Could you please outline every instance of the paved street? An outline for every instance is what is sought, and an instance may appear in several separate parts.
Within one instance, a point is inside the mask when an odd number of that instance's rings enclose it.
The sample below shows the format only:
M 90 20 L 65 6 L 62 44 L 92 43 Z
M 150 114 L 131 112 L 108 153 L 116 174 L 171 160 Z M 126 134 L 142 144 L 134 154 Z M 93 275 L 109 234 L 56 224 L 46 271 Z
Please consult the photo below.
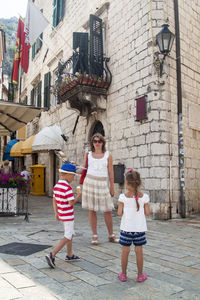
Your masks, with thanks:
M 128 281 L 123 283 L 118 280 L 117 275 L 120 270 L 120 262 L 121 246 L 117 244 L 112 244 L 107 241 L 107 234 L 102 214 L 98 214 L 99 238 L 99 246 L 90 245 L 91 234 L 87 217 L 87 211 L 82 210 L 79 203 L 75 207 L 75 225 L 76 233 L 73 244 L 73 253 L 80 256 L 81 260 L 73 262 L 65 262 L 65 248 L 57 256 L 55 270 L 49 268 L 44 257 L 51 248 L 26 256 L 13 255 L 0 253 L 0 300 L 11 300 L 15 299 L 24 300 L 89 299 L 93 300 L 100 299 L 121 299 L 125 300 L 142 299 L 200 299 L 200 216 L 184 220 L 158 221 L 148 219 L 148 231 L 147 235 L 148 243 L 144 248 L 144 269 L 149 277 L 145 283 L 136 283 L 136 264 L 134 250 L 130 256 L 128 270 Z M 54 220 L 52 201 L 47 197 L 30 197 L 30 223 L 24 221 L 24 217 L 0 217 L 0 246 L 13 242 L 38 244 L 54 246 L 63 235 L 62 224 Z M 115 233 L 119 233 L 120 216 L 119 218 L 114 211 L 113 216 Z

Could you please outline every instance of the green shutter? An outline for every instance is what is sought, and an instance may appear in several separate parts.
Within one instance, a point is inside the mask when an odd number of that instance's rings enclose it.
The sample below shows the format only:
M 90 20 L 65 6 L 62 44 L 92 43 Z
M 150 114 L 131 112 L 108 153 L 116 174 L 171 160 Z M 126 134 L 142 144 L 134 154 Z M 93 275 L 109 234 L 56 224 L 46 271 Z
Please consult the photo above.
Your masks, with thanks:
M 90 71 L 92 75 L 97 74 L 100 78 L 103 74 L 103 44 L 102 25 L 102 20 L 94 15 L 90 15 L 90 69 L 91 67 Z
M 36 45 L 35 42 L 32 46 L 32 61 L 34 59 L 35 55 L 35 47 Z
M 14 88 L 14 84 L 13 83 L 9 83 L 8 90 L 8 101 L 9 101 L 13 102 L 14 100 L 14 93 L 15 95 L 14 91 L 15 92 Z
M 39 49 L 37 50 L 40 50 L 42 46 L 43 41 L 42 43 L 43 37 L 43 33 L 41 33 L 40 35 L 39 44 L 39 48 L 38 46 Z
M 41 94 L 42 82 L 41 80 L 38 84 L 37 89 L 37 107 L 41 107 Z
M 44 77 L 44 107 L 48 108 L 49 110 L 50 106 L 50 89 L 51 73 L 49 72 L 45 74 Z
M 24 104 L 25 105 L 27 105 L 28 99 L 27 95 L 26 97 L 25 95 Z
M 31 91 L 31 106 L 35 105 L 34 104 L 34 87 Z
M 59 8 L 58 17 L 58 23 L 62 20 L 64 13 L 64 0 L 57 0 L 59 1 L 59 5 L 58 10 Z
M 56 27 L 57 25 L 57 14 L 58 4 L 58 0 L 53 0 L 53 27 Z

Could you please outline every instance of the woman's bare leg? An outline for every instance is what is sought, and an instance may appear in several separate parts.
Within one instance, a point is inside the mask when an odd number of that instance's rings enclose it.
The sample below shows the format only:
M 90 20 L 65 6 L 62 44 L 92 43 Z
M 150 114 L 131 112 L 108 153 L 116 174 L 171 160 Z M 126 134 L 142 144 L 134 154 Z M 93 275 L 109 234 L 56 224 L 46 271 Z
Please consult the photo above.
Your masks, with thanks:
M 107 228 L 109 235 L 112 235 L 113 233 L 113 227 L 112 216 L 112 212 L 110 211 L 106 212 L 104 212 L 104 218 Z
M 90 224 L 93 234 L 93 235 L 97 235 L 97 219 L 96 212 L 92 210 L 89 210 L 89 220 Z

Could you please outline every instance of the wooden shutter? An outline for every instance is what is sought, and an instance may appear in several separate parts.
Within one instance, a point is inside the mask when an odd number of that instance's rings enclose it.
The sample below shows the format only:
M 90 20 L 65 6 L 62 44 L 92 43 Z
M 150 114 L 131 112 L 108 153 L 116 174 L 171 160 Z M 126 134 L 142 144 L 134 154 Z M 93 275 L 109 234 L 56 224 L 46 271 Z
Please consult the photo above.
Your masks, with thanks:
M 31 91 L 31 104 L 33 107 L 34 103 L 34 96 L 35 92 L 34 91 L 34 87 Z
M 62 20 L 64 13 L 64 0 L 58 0 L 58 19 L 57 17 L 58 21 L 57 19 L 57 24 Z
M 58 0 L 53 0 L 53 27 L 56 27 L 57 25 L 57 11 L 58 5 L 57 4 Z
M 50 106 L 50 89 L 51 73 L 49 72 L 45 74 L 44 77 L 44 107 L 48 108 L 49 110 Z
M 73 53 L 73 73 L 79 72 L 83 74 L 85 71 L 88 75 L 89 72 L 88 67 L 88 33 L 78 32 L 73 32 L 73 49 L 74 51 L 78 49 L 79 54 Z
M 42 82 L 41 80 L 38 84 L 37 89 L 37 107 L 41 107 L 41 92 Z
M 40 36 L 38 48 L 38 50 L 40 50 L 42 46 L 43 42 L 42 43 L 43 37 L 43 33 L 41 33 Z
M 102 20 L 94 15 L 90 15 L 90 72 L 93 76 L 95 74 L 99 76 L 99 77 L 103 76 L 103 44 L 102 25 Z
M 36 45 L 35 42 L 32 46 L 32 61 L 34 59 L 35 55 L 35 47 Z

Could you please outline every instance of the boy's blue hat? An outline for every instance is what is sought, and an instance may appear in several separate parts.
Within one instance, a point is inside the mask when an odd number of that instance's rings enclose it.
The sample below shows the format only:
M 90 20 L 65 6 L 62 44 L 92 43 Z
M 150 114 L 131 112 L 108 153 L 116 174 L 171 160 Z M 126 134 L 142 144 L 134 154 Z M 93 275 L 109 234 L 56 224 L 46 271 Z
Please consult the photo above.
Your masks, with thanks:
M 59 170 L 59 172 L 72 174 L 76 174 L 76 166 L 74 166 L 74 165 L 70 163 L 65 163 L 67 164 L 63 164 Z

